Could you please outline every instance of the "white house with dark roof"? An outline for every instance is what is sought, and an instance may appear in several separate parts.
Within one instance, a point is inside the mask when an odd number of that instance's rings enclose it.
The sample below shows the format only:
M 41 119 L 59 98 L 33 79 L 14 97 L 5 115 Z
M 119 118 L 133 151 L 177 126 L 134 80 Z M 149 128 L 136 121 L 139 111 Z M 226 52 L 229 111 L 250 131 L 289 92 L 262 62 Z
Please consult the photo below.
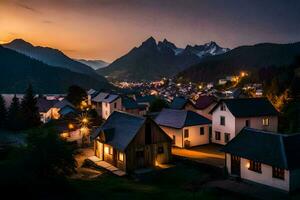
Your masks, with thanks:
M 92 98 L 92 102 L 98 113 L 103 119 L 107 119 L 114 111 L 121 111 L 122 109 L 122 100 L 120 96 L 116 94 L 113 94 L 101 92 L 99 94 Z
M 286 191 L 292 191 L 300 189 L 300 161 L 299 157 L 300 147 L 300 134 L 288 135 L 248 128 L 243 128 L 236 137 L 223 147 L 222 151 L 225 152 L 225 157 L 226 169 L 229 175 L 239 177 L 246 180 L 269 186 Z
M 244 98 L 240 99 L 221 99 L 218 103 L 210 112 L 212 115 L 212 131 L 211 142 L 221 144 L 223 145 L 227 143 L 232 139 L 239 133 L 242 128 L 247 127 L 256 129 L 276 132 L 278 125 L 278 113 L 274 106 L 269 102 L 267 98 Z
M 163 109 L 160 113 L 155 119 L 156 123 L 166 132 L 173 141 L 173 145 L 182 148 L 190 147 L 200 145 L 209 144 L 209 129 L 212 121 L 192 111 L 183 110 L 167 109 Z

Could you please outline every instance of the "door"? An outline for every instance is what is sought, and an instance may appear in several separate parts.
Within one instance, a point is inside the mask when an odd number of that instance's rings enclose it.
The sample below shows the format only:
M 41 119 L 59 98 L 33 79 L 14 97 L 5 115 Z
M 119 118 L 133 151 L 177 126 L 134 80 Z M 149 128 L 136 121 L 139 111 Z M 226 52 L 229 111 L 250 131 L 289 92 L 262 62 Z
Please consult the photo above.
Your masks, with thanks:
M 102 143 L 98 141 L 96 141 L 96 156 L 101 160 L 103 160 L 103 143 Z
M 240 160 L 240 157 L 232 155 L 231 156 L 231 174 L 233 175 L 240 176 L 240 162 L 241 164 Z
M 136 152 L 137 168 L 143 168 L 145 165 L 145 159 L 144 150 L 139 150 L 137 151 Z

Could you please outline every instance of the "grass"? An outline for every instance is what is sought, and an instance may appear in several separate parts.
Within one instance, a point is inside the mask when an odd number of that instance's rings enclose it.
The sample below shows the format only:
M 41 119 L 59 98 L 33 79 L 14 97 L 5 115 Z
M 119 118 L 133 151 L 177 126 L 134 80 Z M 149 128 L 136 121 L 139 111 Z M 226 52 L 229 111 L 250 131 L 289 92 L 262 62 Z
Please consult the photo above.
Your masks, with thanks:
M 205 179 L 211 179 L 210 175 L 200 170 L 196 167 L 180 164 L 173 168 L 152 173 L 145 175 L 139 180 L 135 180 L 131 178 L 117 177 L 109 174 L 105 174 L 94 180 L 70 180 L 70 183 L 73 189 L 78 192 L 78 197 L 81 199 L 94 199 L 98 197 L 101 199 L 145 199 L 153 200 L 154 199 L 203 199 L 207 200 L 214 199 L 241 199 L 240 195 L 230 193 L 216 189 L 203 189 L 198 185 Z M 243 199 L 247 199 L 244 196 Z

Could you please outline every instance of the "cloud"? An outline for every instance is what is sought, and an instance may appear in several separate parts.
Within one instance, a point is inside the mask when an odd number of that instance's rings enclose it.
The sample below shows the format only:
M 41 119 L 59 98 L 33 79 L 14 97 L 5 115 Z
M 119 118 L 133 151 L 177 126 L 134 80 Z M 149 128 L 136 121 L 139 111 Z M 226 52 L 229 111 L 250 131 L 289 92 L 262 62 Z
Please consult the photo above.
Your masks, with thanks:
M 49 24 L 55 23 L 53 21 L 49 20 L 43 20 L 42 23 Z
M 16 5 L 20 7 L 21 8 L 22 8 L 31 12 L 38 13 L 40 13 L 40 11 L 32 7 L 20 2 L 17 2 Z

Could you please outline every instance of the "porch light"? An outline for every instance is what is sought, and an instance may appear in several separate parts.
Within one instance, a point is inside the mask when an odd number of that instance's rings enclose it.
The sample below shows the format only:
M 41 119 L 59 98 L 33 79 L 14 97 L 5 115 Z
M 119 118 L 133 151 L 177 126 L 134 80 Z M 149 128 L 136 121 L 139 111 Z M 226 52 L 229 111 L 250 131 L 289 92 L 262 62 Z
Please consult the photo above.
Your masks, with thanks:
M 249 160 L 246 164 L 246 168 L 249 169 L 250 168 L 250 164 Z
M 71 122 L 69 125 L 68 123 L 68 128 L 71 129 L 75 128 L 74 127 L 74 126 Z

